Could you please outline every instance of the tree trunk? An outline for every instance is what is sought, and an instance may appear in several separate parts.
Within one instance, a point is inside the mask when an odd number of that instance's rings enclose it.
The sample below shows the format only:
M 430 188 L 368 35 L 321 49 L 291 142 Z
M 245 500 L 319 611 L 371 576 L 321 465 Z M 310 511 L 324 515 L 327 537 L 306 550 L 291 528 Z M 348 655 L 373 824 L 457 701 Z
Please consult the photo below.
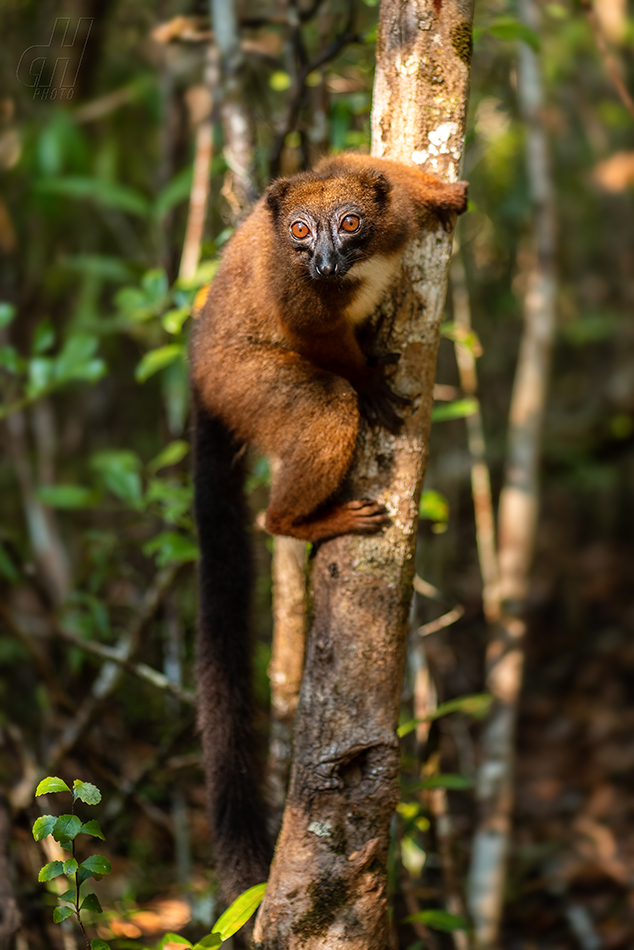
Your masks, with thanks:
M 368 538 L 345 536 L 322 545 L 313 563 L 313 619 L 295 730 L 295 753 L 287 805 L 267 892 L 255 926 L 254 943 L 258 948 L 379 948 L 389 946 L 386 864 L 390 823 L 398 796 L 399 747 L 395 733 L 400 701 L 417 524 L 417 508 L 427 454 L 439 329 L 445 294 L 452 237 L 438 229 L 426 232 L 408 250 L 402 276 L 385 306 L 377 333 L 380 347 L 402 353 L 393 388 L 411 397 L 415 408 L 399 436 L 364 428 L 351 481 L 355 497 L 374 497 L 388 506 L 393 523 L 382 535 Z M 468 92 L 472 3 L 383 0 L 379 25 L 373 123 L 373 154 L 419 165 L 451 181 L 458 180 Z
M 480 821 L 473 842 L 469 889 L 469 902 L 474 922 L 475 944 L 479 950 L 491 950 L 499 946 L 514 793 L 515 727 L 522 682 L 526 605 L 535 541 L 539 500 L 538 469 L 556 311 L 555 232 L 555 200 L 547 138 L 542 116 L 544 104 L 540 62 L 535 52 L 525 43 L 520 45 L 518 61 L 518 96 L 526 128 L 526 151 L 529 185 L 533 211 L 532 258 L 527 276 L 527 287 L 524 302 L 524 329 L 519 352 L 510 410 L 506 473 L 499 504 L 498 523 L 498 551 L 499 573 L 498 606 L 499 622 L 493 628 L 487 651 L 487 686 L 497 700 L 482 736 L 482 755 L 476 791 L 480 807 Z M 539 8 L 535 0 L 520 0 L 519 10 L 522 20 L 534 31 L 539 33 Z

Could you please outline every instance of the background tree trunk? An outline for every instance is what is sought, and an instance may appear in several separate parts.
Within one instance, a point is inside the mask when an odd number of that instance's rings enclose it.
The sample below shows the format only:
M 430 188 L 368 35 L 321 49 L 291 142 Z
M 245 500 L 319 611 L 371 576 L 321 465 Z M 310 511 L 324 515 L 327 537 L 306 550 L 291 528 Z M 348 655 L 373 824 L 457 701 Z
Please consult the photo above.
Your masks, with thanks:
M 515 733 L 524 662 L 525 615 L 539 511 L 538 475 L 543 423 L 556 318 L 555 225 L 555 198 L 547 137 L 542 115 L 545 105 L 539 56 L 524 42 L 519 47 L 517 89 L 520 106 L 526 125 L 526 157 L 533 221 L 524 302 L 524 328 L 519 351 L 510 410 L 505 480 L 500 497 L 498 519 L 499 584 L 495 609 L 486 610 L 489 620 L 497 614 L 500 621 L 493 626 L 486 657 L 486 684 L 497 701 L 482 736 L 482 756 L 477 783 L 480 817 L 473 844 L 469 888 L 469 902 L 474 922 L 476 948 L 491 950 L 499 945 L 514 796 Z M 539 9 L 534 0 L 521 0 L 519 7 L 521 18 L 534 32 L 539 33 Z
M 427 232 L 409 249 L 401 279 L 383 310 L 378 334 L 380 345 L 403 353 L 393 385 L 413 398 L 415 409 L 399 436 L 363 429 L 353 479 L 354 497 L 374 497 L 388 505 L 393 523 L 381 536 L 371 538 L 343 537 L 322 545 L 313 565 L 314 613 L 295 731 L 295 755 L 283 824 L 267 892 L 255 927 L 254 944 L 262 948 L 377 948 L 388 945 L 386 861 L 391 817 L 398 798 L 399 749 L 395 731 L 399 711 L 416 534 L 417 507 L 427 454 L 440 319 L 445 297 L 452 238 L 440 229 Z M 472 4 L 387 1 L 382 4 L 378 37 L 373 122 L 373 154 L 417 164 L 452 181 L 458 180 L 468 92 Z

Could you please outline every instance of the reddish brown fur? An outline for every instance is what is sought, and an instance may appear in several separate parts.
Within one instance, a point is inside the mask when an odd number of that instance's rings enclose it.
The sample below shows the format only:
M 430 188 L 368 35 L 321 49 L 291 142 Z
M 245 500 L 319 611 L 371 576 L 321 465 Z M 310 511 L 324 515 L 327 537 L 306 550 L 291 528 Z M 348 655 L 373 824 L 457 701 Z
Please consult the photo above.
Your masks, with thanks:
M 221 420 L 238 439 L 254 445 L 273 460 L 273 481 L 266 523 L 268 531 L 314 542 L 348 532 L 367 533 L 378 531 L 388 521 L 384 508 L 372 502 L 345 504 L 333 501 L 350 467 L 357 438 L 360 411 L 396 430 L 399 420 L 390 404 L 399 401 L 384 381 L 382 369 L 362 352 L 353 328 L 381 302 L 373 299 L 372 269 L 375 261 L 382 266 L 388 280 L 408 242 L 435 215 L 447 228 L 466 206 L 466 183 L 448 184 L 413 167 L 360 155 L 343 155 L 323 160 L 313 172 L 275 182 L 233 237 L 196 322 L 191 347 L 191 374 L 196 397 L 209 414 Z M 351 267 L 347 275 L 327 281 L 312 279 L 307 270 L 306 255 L 295 248 L 287 232 L 296 214 L 307 216 L 318 227 L 327 230 L 349 206 L 362 215 L 364 240 L 359 261 L 371 261 L 367 270 Z

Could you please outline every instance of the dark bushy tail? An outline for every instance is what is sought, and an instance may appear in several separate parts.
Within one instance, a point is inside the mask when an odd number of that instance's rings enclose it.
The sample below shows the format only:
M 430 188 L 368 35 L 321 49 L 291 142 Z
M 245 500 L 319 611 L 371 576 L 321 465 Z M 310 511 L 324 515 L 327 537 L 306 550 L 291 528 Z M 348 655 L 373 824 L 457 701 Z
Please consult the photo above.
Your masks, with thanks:
M 261 787 L 263 774 L 253 722 L 251 673 L 252 657 L 250 605 L 254 579 L 253 560 L 247 526 L 249 517 L 244 492 L 245 467 L 240 447 L 224 424 L 197 405 L 195 429 L 195 510 L 201 552 L 199 570 L 199 612 L 197 646 L 197 674 L 199 717 L 216 867 L 224 896 L 229 902 L 248 887 L 266 880 L 272 854 Z

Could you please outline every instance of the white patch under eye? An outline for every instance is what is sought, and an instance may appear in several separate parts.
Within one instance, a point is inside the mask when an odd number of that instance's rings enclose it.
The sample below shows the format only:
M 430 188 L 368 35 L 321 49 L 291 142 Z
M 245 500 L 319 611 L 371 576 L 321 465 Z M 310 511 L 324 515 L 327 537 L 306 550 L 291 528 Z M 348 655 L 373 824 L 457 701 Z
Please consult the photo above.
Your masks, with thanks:
M 380 302 L 399 271 L 401 253 L 389 255 L 378 254 L 352 266 L 343 279 L 354 279 L 362 281 L 351 302 L 345 310 L 344 315 L 347 321 L 354 324 L 362 322 L 374 312 Z

